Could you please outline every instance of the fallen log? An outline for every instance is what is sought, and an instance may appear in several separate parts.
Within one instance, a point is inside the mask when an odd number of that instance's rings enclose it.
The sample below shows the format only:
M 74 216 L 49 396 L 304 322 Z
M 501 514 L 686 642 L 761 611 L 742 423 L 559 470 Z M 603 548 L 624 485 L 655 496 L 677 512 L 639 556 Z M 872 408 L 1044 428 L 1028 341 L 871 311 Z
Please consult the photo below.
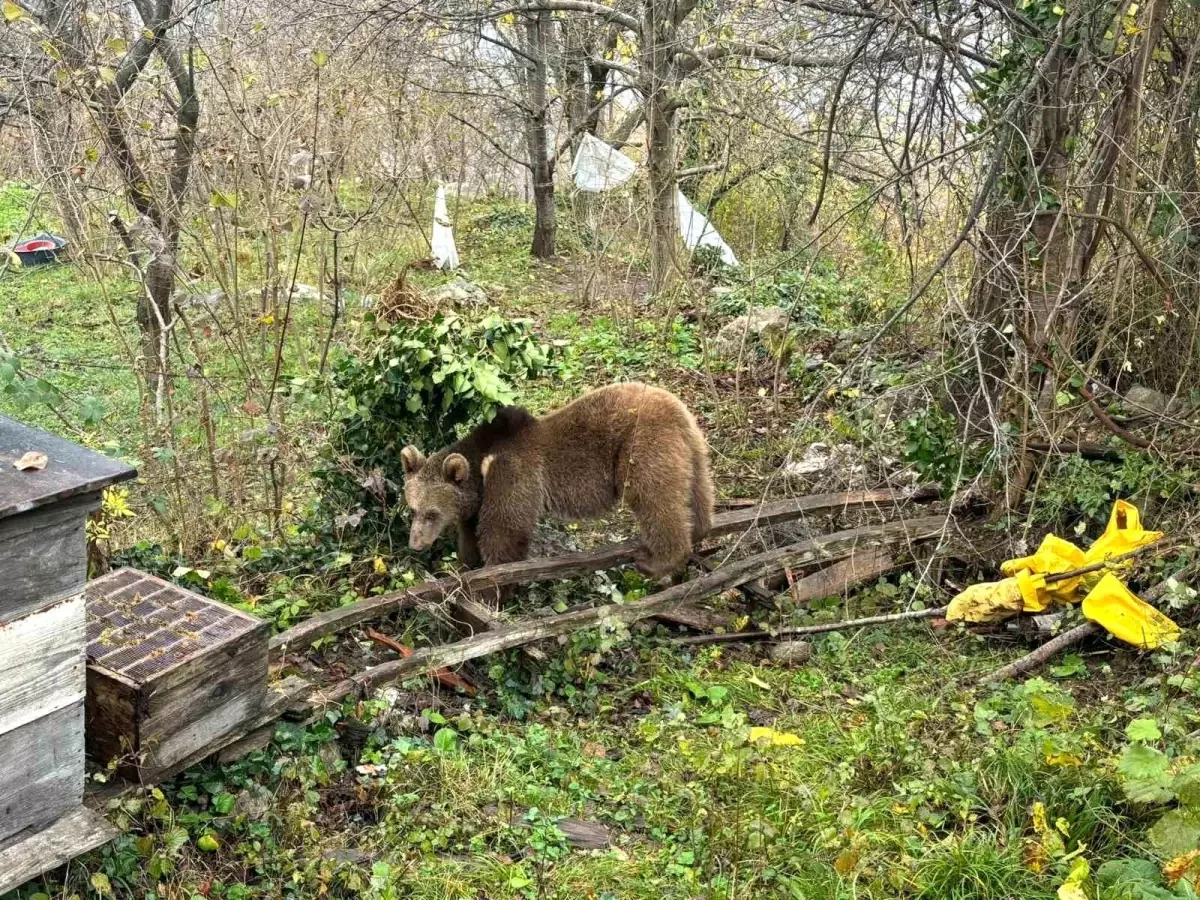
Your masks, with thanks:
M 947 607 L 917 610 L 816 625 L 792 627 L 771 631 L 756 631 L 701 635 L 676 638 L 676 642 L 687 645 L 693 645 L 717 643 L 732 643 L 746 641 L 773 640 L 783 637 L 792 637 L 846 630 L 874 625 L 889 624 L 944 616 Z
M 491 587 L 570 578 L 629 562 L 639 545 L 634 540 L 590 551 L 487 567 L 437 579 L 405 590 L 367 598 L 345 606 L 318 614 L 270 638 L 270 651 L 273 659 L 288 651 L 307 648 L 321 638 L 398 611 L 441 599 L 460 589 L 468 593 Z M 823 494 L 788 500 L 771 501 L 751 508 L 733 510 L 716 515 L 709 536 L 714 537 L 734 533 L 748 528 L 801 519 L 810 514 L 874 507 L 893 507 L 910 502 L 927 502 L 937 498 L 939 492 L 933 487 L 923 487 L 912 491 L 879 490 Z
M 489 606 L 461 593 L 453 596 L 449 619 L 467 636 L 501 627 L 504 623 Z M 524 654 L 536 663 L 544 662 L 546 658 L 545 654 L 537 648 L 530 646 L 522 648 Z
M 320 708 L 339 703 L 347 696 L 395 680 L 454 665 L 508 649 L 601 625 L 632 624 L 684 603 L 715 594 L 786 566 L 797 567 L 872 544 L 904 544 L 928 540 L 943 534 L 949 518 L 937 516 L 847 530 L 761 553 L 724 565 L 712 573 L 672 587 L 638 601 L 575 611 L 551 618 L 539 618 L 513 624 L 446 645 L 418 649 L 408 658 L 379 664 L 311 696 L 310 703 Z
M 1088 621 L 1056 636 L 1025 656 L 992 672 L 980 679 L 981 684 L 995 683 L 1016 676 L 1029 673 L 1039 668 L 1052 657 L 1064 649 L 1079 643 L 1089 636 L 1104 631 L 1096 623 Z

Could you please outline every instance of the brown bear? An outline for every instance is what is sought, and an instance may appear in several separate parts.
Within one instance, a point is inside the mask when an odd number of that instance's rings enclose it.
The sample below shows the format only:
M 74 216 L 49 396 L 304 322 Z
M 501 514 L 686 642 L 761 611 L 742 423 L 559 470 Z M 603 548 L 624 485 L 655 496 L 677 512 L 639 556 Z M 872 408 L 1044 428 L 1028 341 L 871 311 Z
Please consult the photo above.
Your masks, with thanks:
M 657 577 L 676 571 L 686 562 L 695 543 L 708 533 L 712 522 L 714 493 L 709 470 L 707 444 L 693 416 L 677 397 L 664 390 L 634 382 L 595 389 L 545 417 L 536 418 L 523 408 L 507 406 L 461 441 L 426 458 L 416 447 L 406 446 L 402 452 L 405 499 L 412 513 L 409 547 L 425 551 L 450 525 L 458 525 L 458 559 L 471 568 L 526 559 L 535 525 L 542 513 L 567 521 L 596 518 L 622 502 L 632 510 L 641 529 L 641 546 L 634 560 L 643 573 Z

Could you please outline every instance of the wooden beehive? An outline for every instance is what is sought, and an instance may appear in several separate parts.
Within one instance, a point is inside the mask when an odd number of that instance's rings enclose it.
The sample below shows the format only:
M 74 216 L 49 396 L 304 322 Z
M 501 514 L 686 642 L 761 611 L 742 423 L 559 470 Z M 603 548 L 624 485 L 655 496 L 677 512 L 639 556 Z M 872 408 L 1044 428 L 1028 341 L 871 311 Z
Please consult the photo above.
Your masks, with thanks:
M 102 817 L 82 807 L 84 785 L 85 607 L 82 593 L 86 579 L 86 518 L 97 506 L 102 488 L 135 476 L 134 469 L 57 437 L 0 416 L 0 894 L 110 839 L 115 833 Z M 32 451 L 46 455 L 45 469 L 18 470 L 12 463 Z
M 87 728 L 89 756 L 102 764 L 117 758 L 122 774 L 146 783 L 158 781 L 196 761 L 230 735 L 236 734 L 262 710 L 267 696 L 269 625 L 264 621 L 143 572 L 122 568 L 90 583 L 86 590 L 88 619 Z

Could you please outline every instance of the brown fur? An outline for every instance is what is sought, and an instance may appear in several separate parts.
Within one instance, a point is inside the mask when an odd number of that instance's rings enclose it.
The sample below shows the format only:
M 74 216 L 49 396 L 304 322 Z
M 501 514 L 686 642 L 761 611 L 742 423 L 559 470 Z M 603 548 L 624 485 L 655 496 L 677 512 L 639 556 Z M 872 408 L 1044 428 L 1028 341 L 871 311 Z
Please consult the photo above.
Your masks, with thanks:
M 707 444 L 692 415 L 678 398 L 664 390 L 633 382 L 600 388 L 537 420 L 522 408 L 506 407 L 491 421 L 457 443 L 426 458 L 414 447 L 404 447 L 405 499 L 413 514 L 410 548 L 426 550 L 448 526 L 457 525 L 460 561 L 471 567 L 526 559 L 534 526 L 542 513 L 567 521 L 596 518 L 622 502 L 632 510 L 640 526 L 642 546 L 635 559 L 640 569 L 653 577 L 668 574 L 683 566 L 693 547 L 711 528 L 714 492 L 709 471 Z

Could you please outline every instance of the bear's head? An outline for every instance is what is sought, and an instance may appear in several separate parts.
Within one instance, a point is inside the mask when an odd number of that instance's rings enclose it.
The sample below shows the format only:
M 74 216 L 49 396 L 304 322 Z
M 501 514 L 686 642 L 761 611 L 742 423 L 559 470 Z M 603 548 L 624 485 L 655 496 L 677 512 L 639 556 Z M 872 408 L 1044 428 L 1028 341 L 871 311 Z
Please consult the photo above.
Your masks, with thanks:
M 404 492 L 405 500 L 412 513 L 409 542 L 409 548 L 418 551 L 427 550 L 446 529 L 457 524 L 476 503 L 470 479 L 470 465 L 466 457 L 458 453 L 439 452 L 428 459 L 415 447 L 406 445 L 400 454 L 405 475 Z

